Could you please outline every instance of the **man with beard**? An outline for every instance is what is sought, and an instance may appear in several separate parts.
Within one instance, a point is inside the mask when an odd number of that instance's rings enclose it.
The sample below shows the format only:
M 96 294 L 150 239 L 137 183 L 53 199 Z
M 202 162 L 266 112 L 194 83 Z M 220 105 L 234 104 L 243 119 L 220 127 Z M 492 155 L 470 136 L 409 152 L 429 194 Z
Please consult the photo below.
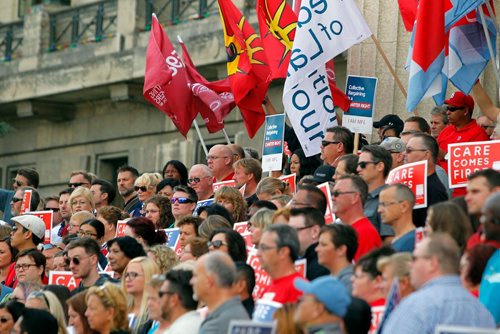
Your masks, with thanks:
M 134 189 L 134 185 L 135 181 L 139 176 L 138 170 L 133 167 L 129 166 L 122 166 L 117 170 L 118 174 L 117 179 L 117 183 L 118 191 L 124 202 L 124 206 L 123 210 L 129 213 L 131 217 L 136 217 L 141 215 L 140 210 L 141 212 L 142 205 Z

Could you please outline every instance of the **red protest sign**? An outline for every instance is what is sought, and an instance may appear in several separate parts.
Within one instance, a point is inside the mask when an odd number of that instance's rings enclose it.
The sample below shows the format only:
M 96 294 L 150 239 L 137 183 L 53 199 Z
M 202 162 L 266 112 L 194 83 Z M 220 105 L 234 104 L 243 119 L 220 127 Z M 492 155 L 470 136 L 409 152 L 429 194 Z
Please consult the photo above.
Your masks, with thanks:
M 247 226 L 248 228 L 248 222 L 238 222 L 233 225 L 233 229 L 237 232 L 244 238 L 246 245 L 247 251 L 254 247 L 250 239 L 251 234 L 249 230 L 248 232 Z
M 229 181 L 224 181 L 213 183 L 213 190 L 214 192 L 220 188 L 224 186 L 232 187 L 236 187 L 236 181 L 234 180 L 227 180 Z
M 44 244 L 50 243 L 51 241 L 51 232 L 53 221 L 53 212 L 52 210 L 49 210 L 45 211 L 40 211 L 26 212 L 25 214 L 33 215 L 38 217 L 44 221 L 45 225 L 45 233 Z
M 332 198 L 330 190 L 330 187 L 328 182 L 326 182 L 321 184 L 317 185 L 317 189 L 318 188 L 325 194 L 327 201 L 327 209 L 325 213 L 325 224 L 333 224 L 336 218 L 333 212 L 332 211 Z
M 69 290 L 73 290 L 79 286 L 81 279 L 77 278 L 74 277 L 72 272 L 70 271 L 50 271 L 49 274 L 49 284 L 53 284 L 66 286 Z
M 427 207 L 427 160 L 413 163 L 409 163 L 395 168 L 391 170 L 386 180 L 386 184 L 394 184 L 399 183 L 407 185 L 411 189 L 414 194 L 416 199 L 414 208 L 423 208 Z
M 116 232 L 115 237 L 120 237 L 125 236 L 124 232 L 126 227 L 127 227 L 126 221 L 120 220 L 117 223 Z
M 261 266 L 259 259 L 257 257 L 257 249 L 253 249 L 248 252 L 247 263 L 254 269 L 255 277 L 255 286 L 253 291 L 252 296 L 255 300 L 259 298 L 266 287 L 270 284 L 271 280 L 269 276 Z
M 295 173 L 288 175 L 284 175 L 278 178 L 282 181 L 288 184 L 288 188 L 290 189 L 291 194 L 295 194 L 296 190 L 296 174 Z
M 31 210 L 30 207 L 32 192 L 32 190 L 28 189 L 27 188 L 24 192 L 22 201 L 21 206 L 20 214 L 22 215 L 23 214 L 30 211 Z
M 500 140 L 495 140 L 493 141 L 473 142 L 449 144 L 448 147 L 448 171 L 449 187 L 452 188 L 465 187 L 467 183 L 467 177 L 476 171 L 489 168 L 491 169 L 500 170 Z

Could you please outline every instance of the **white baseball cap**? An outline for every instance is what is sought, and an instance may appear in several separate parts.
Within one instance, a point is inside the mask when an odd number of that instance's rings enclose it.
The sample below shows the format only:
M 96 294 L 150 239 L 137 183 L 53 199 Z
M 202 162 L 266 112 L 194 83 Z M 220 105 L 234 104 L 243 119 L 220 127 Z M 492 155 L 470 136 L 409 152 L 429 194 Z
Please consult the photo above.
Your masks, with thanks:
M 11 218 L 11 220 L 18 223 L 28 230 L 35 234 L 37 237 L 43 240 L 45 237 L 45 225 L 44 221 L 40 218 L 36 216 L 27 214 L 29 215 L 22 215 L 14 217 Z

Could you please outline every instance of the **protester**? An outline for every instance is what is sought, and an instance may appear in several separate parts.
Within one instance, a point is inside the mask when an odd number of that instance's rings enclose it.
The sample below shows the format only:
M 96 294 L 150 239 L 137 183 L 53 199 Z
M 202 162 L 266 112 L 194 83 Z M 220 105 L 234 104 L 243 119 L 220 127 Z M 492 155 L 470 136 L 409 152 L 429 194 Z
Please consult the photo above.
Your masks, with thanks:
M 412 260 L 411 252 L 400 252 L 389 256 L 380 257 L 377 262 L 377 269 L 381 274 L 382 278 L 381 283 L 382 290 L 386 299 L 390 297 L 389 294 L 392 287 L 397 282 L 397 292 L 401 299 L 406 297 L 415 291 L 410 280 L 410 267 Z
M 157 229 L 153 222 L 147 218 L 141 217 L 136 217 L 127 221 L 126 226 L 124 233 L 126 235 L 132 237 L 140 243 L 142 244 L 145 249 L 152 246 L 160 244 L 165 244 L 167 241 L 167 237 L 165 231 L 161 229 Z
M 225 207 L 229 212 L 232 216 L 234 222 L 241 222 L 246 220 L 247 204 L 240 192 L 236 189 L 231 187 L 223 186 L 216 191 L 214 197 L 214 201 L 219 204 Z
M 58 334 L 67 334 L 68 332 L 66 328 L 67 327 L 64 310 L 56 295 L 49 291 L 37 291 L 32 293 L 27 297 L 26 304 L 26 308 L 33 308 L 47 311 L 54 316 L 57 321 L 58 325 Z
M 26 308 L 16 324 L 16 327 L 19 326 L 19 333 L 26 334 L 36 334 L 40 333 L 40 329 L 43 328 L 43 334 L 59 334 L 59 328 L 58 323 L 56 319 L 52 314 L 45 310 L 34 309 Z
M 137 257 L 142 256 L 146 256 L 146 254 L 143 247 L 138 241 L 133 238 L 128 236 L 114 238 L 107 242 L 108 252 L 108 259 L 110 268 L 119 276 L 121 276 L 127 265 L 130 260 Z
M 290 159 L 290 173 L 295 173 L 297 182 L 305 175 L 312 175 L 316 169 L 321 165 L 321 161 L 314 156 L 312 157 L 306 157 L 303 150 L 301 148 L 294 151 Z
M 175 227 L 182 217 L 191 216 L 195 210 L 198 199 L 197 195 L 194 189 L 187 186 L 181 186 L 174 187 L 174 194 L 170 200 L 172 205 L 172 213 L 175 219 Z
M 236 278 L 233 286 L 235 293 L 240 296 L 241 301 L 247 312 L 249 317 L 252 317 L 254 310 L 254 301 L 252 296 L 255 286 L 255 272 L 251 266 L 243 262 L 235 262 L 236 268 Z
M 11 245 L 11 237 L 4 237 L 0 242 L 0 282 L 5 282 L 9 271 L 15 260 L 17 256 L 18 250 Z
M 486 244 L 479 244 L 465 251 L 460 262 L 460 276 L 462 285 L 474 295 L 474 296 L 479 297 L 479 288 L 484 271 L 486 268 L 487 262 L 496 250 L 494 246 Z
M 76 294 L 67 301 L 69 319 L 68 323 L 73 329 L 75 334 L 95 334 L 91 329 L 85 314 L 87 307 L 85 299 L 86 299 L 86 291 L 83 291 Z
M 173 195 L 173 189 L 177 186 L 182 184 L 177 180 L 168 178 L 164 178 L 156 187 L 156 194 L 164 197 L 170 200 Z
M 105 229 L 105 233 L 103 239 L 103 243 L 101 247 L 105 249 L 105 243 L 112 239 L 116 236 L 116 232 L 117 222 L 124 219 L 128 218 L 128 213 L 125 212 L 116 207 L 110 206 L 106 206 L 97 210 L 96 218 L 104 224 Z
M 256 190 L 256 194 L 259 200 L 270 200 L 274 196 L 286 194 L 289 194 L 288 184 L 278 179 L 271 177 L 266 177 L 261 179 L 261 180 L 257 186 Z
M 10 301 L 8 302 L 4 302 L 0 303 L 0 319 L 2 319 L 0 322 L 0 334 L 10 334 L 13 329 L 14 325 L 22 314 L 24 310 L 24 304 L 14 301 Z
M 30 249 L 19 252 L 16 263 L 14 267 L 18 283 L 19 282 L 31 282 L 35 283 L 42 284 L 45 278 L 45 270 L 46 260 L 44 255 L 40 252 L 34 249 Z
M 201 237 L 196 237 L 189 240 L 186 245 L 182 251 L 179 261 L 183 262 L 191 260 L 196 260 L 203 255 L 209 252 L 209 250 L 206 239 Z
M 124 205 L 123 210 L 129 214 L 133 217 L 140 215 L 140 211 L 142 208 L 142 204 L 138 197 L 137 193 L 135 190 L 135 181 L 139 176 L 139 172 L 134 167 L 125 165 L 118 168 L 117 173 L 117 189 L 125 204 Z
M 144 216 L 153 222 L 157 230 L 158 229 L 163 229 L 172 227 L 174 223 L 175 219 L 172 213 L 171 204 L 170 200 L 164 196 L 158 195 L 154 195 L 144 202 Z
M 188 185 L 195 190 L 199 201 L 207 200 L 208 199 L 213 198 L 213 176 L 211 171 L 209 167 L 205 165 L 201 164 L 197 164 L 192 166 L 189 172 Z
M 179 228 L 179 239 L 180 247 L 183 249 L 186 245 L 189 239 L 199 236 L 198 234 L 198 230 L 203 221 L 200 217 L 186 216 L 177 223 L 177 227 Z
M 88 290 L 86 297 L 87 309 L 85 313 L 91 329 L 96 331 L 101 334 L 122 334 L 129 333 L 128 319 L 127 314 L 127 304 L 125 292 L 117 286 L 110 283 L 107 283 L 101 287 L 93 287 Z
M 209 250 L 212 252 L 218 250 L 227 253 L 231 258 L 235 262 L 246 262 L 247 258 L 247 254 L 245 241 L 241 235 L 237 232 L 231 229 L 222 228 L 218 228 L 213 231 L 208 243 Z
M 337 166 L 337 161 L 339 157 L 353 152 L 354 144 L 354 137 L 350 130 L 344 127 L 337 126 L 335 127 L 331 127 L 326 129 L 325 137 L 323 139 L 320 146 L 321 150 L 321 154 L 320 158 L 323 162 L 324 165 L 329 165 L 335 167 Z
M 159 274 L 152 277 L 152 279 L 148 282 L 146 287 L 148 296 L 147 303 L 147 311 L 149 315 L 149 321 L 144 324 L 140 330 L 141 333 L 155 334 L 159 334 L 164 332 L 170 325 L 169 321 L 162 317 L 162 311 L 161 298 L 159 295 L 161 287 L 164 281 L 164 275 Z
M 85 187 L 76 187 L 69 197 L 69 203 L 71 210 L 72 214 L 83 211 L 87 211 L 93 213 L 95 209 L 95 205 L 94 198 L 91 191 Z
M 176 255 L 174 250 L 169 247 L 165 245 L 157 245 L 150 247 L 147 251 L 147 256 L 155 262 L 159 268 L 160 273 L 165 273 L 179 263 L 179 261 Z
M 162 175 L 164 179 L 168 178 L 176 180 L 178 180 L 181 184 L 186 185 L 188 180 L 188 172 L 186 167 L 181 161 L 177 160 L 169 160 L 164 166 L 162 170 Z
M 258 246 L 262 233 L 265 229 L 265 228 L 273 223 L 272 219 L 273 217 L 274 211 L 266 208 L 263 208 L 258 210 L 255 214 L 251 216 L 247 225 L 247 229 L 250 234 L 250 240 L 253 245 Z

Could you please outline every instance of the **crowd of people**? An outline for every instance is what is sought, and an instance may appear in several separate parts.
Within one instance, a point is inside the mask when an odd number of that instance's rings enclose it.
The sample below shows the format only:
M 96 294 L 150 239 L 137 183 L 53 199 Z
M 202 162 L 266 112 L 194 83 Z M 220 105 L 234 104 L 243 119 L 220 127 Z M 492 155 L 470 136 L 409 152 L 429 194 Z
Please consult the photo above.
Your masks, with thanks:
M 41 198 L 37 189 L 42 181 L 36 169 L 20 168 L 13 180 L 13 190 L 0 189 L 0 206 L 4 212 L 0 232 L 0 333 L 88 334 L 133 333 L 227 333 L 232 320 L 274 323 L 277 333 L 433 333 L 439 324 L 493 329 L 500 325 L 500 286 L 498 278 L 500 267 L 500 173 L 490 168 L 470 173 L 465 188 L 448 189 L 447 144 L 489 140 L 494 122 L 479 123 L 472 118 L 474 99 L 457 91 L 443 106 L 433 110 L 430 121 L 413 115 L 404 121 L 391 114 L 374 123 L 381 142 L 362 145 L 356 153 L 353 133 L 341 125 L 326 129 L 319 156 L 306 157 L 289 126 L 284 133 L 291 155 L 284 154 L 282 170 L 263 175 L 258 153 L 235 144 L 212 146 L 208 152 L 207 163 L 188 167 L 181 161 L 169 160 L 161 172 L 140 172 L 132 166 L 119 167 L 116 180 L 106 180 L 86 171 L 70 172 L 67 188 L 54 195 Z M 427 160 L 427 207 L 415 209 L 415 194 L 404 184 L 385 184 L 389 172 L 400 165 Z M 32 211 L 52 210 L 54 222 L 50 230 L 38 215 L 22 212 L 27 207 Z M 71 284 L 59 284 L 51 279 L 61 271 L 71 272 Z M 175 246 L 166 230 L 178 229 L 179 238 Z M 281 176 L 296 175 L 295 191 Z M 234 186 L 220 186 L 216 183 L 234 180 Z M 330 197 L 317 185 L 328 184 Z M 125 224 L 124 231 L 116 232 L 119 224 Z M 24 195 L 30 189 L 29 203 Z

